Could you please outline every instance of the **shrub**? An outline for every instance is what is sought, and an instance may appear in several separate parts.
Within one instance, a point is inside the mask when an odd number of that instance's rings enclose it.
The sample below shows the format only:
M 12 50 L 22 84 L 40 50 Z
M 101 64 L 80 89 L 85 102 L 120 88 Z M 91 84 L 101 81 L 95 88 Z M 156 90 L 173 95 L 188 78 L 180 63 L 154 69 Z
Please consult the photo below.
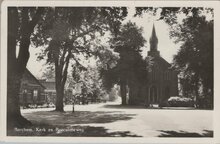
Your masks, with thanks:
M 190 98 L 183 97 L 179 97 L 175 96 L 177 97 L 170 97 L 167 101 L 169 106 L 172 107 L 193 107 L 194 105 L 194 101 Z

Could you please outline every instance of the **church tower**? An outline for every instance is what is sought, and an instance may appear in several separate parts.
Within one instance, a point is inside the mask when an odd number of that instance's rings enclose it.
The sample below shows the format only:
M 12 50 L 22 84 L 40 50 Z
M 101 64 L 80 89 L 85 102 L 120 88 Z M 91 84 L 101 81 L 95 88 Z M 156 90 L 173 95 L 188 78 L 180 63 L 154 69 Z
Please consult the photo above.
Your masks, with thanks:
M 148 52 L 148 56 L 154 56 L 152 57 L 159 56 L 160 55 L 159 51 L 157 49 L 158 43 L 158 39 L 156 33 L 154 24 L 153 23 L 152 35 L 151 33 L 150 42 L 150 51 Z

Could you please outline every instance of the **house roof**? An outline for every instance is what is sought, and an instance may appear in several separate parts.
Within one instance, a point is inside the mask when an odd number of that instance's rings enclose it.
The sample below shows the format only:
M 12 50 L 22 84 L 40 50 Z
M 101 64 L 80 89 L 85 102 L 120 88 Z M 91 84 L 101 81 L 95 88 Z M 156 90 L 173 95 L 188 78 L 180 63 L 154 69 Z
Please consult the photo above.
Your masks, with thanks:
M 46 89 L 46 87 L 40 83 L 38 79 L 26 68 L 25 72 L 24 72 L 23 76 L 24 78 L 25 74 L 29 75 L 34 81 L 35 82 L 39 85 L 45 89 Z

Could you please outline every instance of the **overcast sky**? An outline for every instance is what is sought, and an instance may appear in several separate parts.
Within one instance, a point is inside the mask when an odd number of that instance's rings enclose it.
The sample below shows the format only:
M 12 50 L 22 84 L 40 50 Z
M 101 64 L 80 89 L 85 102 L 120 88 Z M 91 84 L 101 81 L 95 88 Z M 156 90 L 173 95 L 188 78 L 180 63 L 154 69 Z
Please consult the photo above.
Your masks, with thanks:
M 149 39 L 151 35 L 153 24 L 154 23 L 158 40 L 158 50 L 160 51 L 160 55 L 171 64 L 173 57 L 177 52 L 178 48 L 179 50 L 179 45 L 173 43 L 169 36 L 169 26 L 163 21 L 162 20 L 158 21 L 157 20 L 159 16 L 152 16 L 148 14 L 145 14 L 141 17 L 133 17 L 133 16 L 135 12 L 135 8 L 129 8 L 128 11 L 128 15 L 126 19 L 123 23 L 125 23 L 129 21 L 129 20 L 136 23 L 139 27 L 143 27 L 143 35 L 147 41 L 147 42 L 143 48 L 143 52 L 142 53 L 143 57 L 146 57 L 147 55 L 147 50 L 148 52 L 150 47 L 149 44 Z M 39 78 L 41 77 L 43 69 L 42 69 L 45 62 L 43 61 L 39 62 L 35 60 L 37 59 L 36 52 L 37 54 L 40 50 L 40 48 L 30 48 L 30 58 L 28 62 L 27 67 L 33 74 L 34 75 Z

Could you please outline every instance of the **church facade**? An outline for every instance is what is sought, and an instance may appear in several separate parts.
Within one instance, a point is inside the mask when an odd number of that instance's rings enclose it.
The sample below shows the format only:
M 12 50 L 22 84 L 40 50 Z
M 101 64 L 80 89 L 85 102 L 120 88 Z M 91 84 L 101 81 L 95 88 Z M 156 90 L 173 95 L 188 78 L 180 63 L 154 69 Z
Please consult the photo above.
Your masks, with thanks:
M 163 102 L 172 96 L 178 96 L 178 72 L 171 68 L 171 64 L 170 64 L 164 59 L 160 56 L 160 52 L 158 50 L 158 37 L 157 39 L 155 28 L 153 24 L 152 36 L 151 34 L 150 43 L 150 51 L 148 51 L 148 55 L 147 58 L 151 59 L 152 65 L 151 65 L 147 75 L 148 79 L 146 84 L 141 86 L 139 95 L 135 96 L 136 97 L 131 98 L 133 102 L 131 103 L 140 105 L 159 104 Z

